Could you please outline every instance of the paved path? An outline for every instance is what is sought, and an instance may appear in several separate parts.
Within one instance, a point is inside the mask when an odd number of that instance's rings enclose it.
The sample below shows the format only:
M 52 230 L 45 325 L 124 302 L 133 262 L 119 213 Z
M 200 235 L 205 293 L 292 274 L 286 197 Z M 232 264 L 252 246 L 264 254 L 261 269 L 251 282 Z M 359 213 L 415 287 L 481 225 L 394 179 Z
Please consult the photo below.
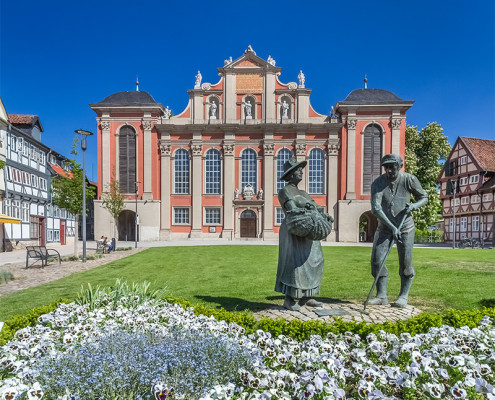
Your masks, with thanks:
M 278 245 L 278 241 L 256 241 L 235 240 L 231 241 L 215 240 L 185 240 L 181 241 L 159 242 L 138 242 L 138 248 L 134 248 L 134 242 L 119 242 L 117 247 L 131 247 L 131 250 L 114 252 L 107 254 L 102 258 L 95 260 L 89 260 L 85 263 L 78 261 L 63 262 L 62 267 L 55 263 L 50 263 L 46 268 L 34 267 L 25 270 L 25 251 L 21 250 L 5 253 L 0 253 L 0 270 L 6 270 L 12 272 L 16 279 L 0 286 L 0 296 L 53 281 L 80 271 L 84 271 L 136 253 L 151 247 L 182 246 L 227 245 Z M 253 314 L 257 318 L 266 317 L 275 319 L 282 318 L 289 320 L 298 319 L 303 321 L 314 320 L 331 321 L 334 315 L 339 317 L 346 321 L 378 323 L 409 318 L 420 313 L 420 309 L 410 306 L 402 309 L 389 306 L 368 306 L 366 314 L 362 312 L 363 308 L 362 304 L 335 301 L 331 303 L 324 303 L 323 308 L 302 307 L 300 311 L 289 311 L 280 306 L 275 306 Z M 73 255 L 73 245 L 50 244 L 46 247 L 58 250 L 62 256 Z M 342 243 L 322 242 L 322 246 L 372 246 L 368 243 L 352 244 Z M 95 254 L 96 242 L 87 242 L 87 255 Z M 80 254 L 82 251 L 82 241 L 78 247 Z M 322 313 L 328 315 L 316 315 L 318 310 Z
M 330 303 L 324 303 L 323 308 L 305 307 L 301 307 L 301 311 L 291 311 L 287 310 L 281 306 L 275 306 L 269 309 L 254 313 L 255 318 L 267 317 L 272 319 L 283 318 L 289 321 L 296 319 L 304 321 L 313 320 L 320 320 L 329 322 L 333 320 L 334 316 L 338 316 L 345 322 L 353 321 L 358 322 L 376 323 L 391 322 L 410 318 L 419 314 L 421 310 L 410 305 L 404 308 L 398 308 L 390 306 L 366 306 L 366 313 L 363 313 L 363 305 L 349 302 L 336 302 Z M 332 314 L 328 315 L 318 316 L 316 312 L 323 314 Z

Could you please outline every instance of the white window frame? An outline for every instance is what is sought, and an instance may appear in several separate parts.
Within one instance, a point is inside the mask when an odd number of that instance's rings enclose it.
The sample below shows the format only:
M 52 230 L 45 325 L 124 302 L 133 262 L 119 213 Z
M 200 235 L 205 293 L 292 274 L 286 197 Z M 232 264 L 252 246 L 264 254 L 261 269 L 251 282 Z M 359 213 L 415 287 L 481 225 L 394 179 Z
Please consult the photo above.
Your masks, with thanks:
M 192 165 L 191 155 L 189 151 L 187 149 L 183 148 L 179 148 L 175 150 L 173 160 L 173 194 L 178 195 L 190 195 L 191 193 L 191 179 Z M 181 192 L 176 191 L 176 169 L 177 153 L 184 151 L 186 152 L 188 156 L 188 173 L 187 192 Z
M 222 195 L 222 157 L 221 153 L 218 149 L 214 148 L 210 148 L 205 152 L 204 159 L 204 194 L 209 195 Z M 208 184 L 213 185 L 217 185 L 217 183 L 213 181 L 209 182 L 207 180 L 208 173 L 215 173 L 208 169 L 208 163 L 211 161 L 208 158 L 209 154 L 213 154 L 216 152 L 218 156 L 219 169 L 218 182 L 218 191 L 211 191 L 211 188 L 208 188 Z
M 5 199 L 4 202 L 4 213 L 9 216 L 12 216 L 12 206 L 11 199 Z
M 284 166 L 285 162 L 293 156 L 293 151 L 286 147 L 278 149 L 275 162 L 275 171 L 276 175 L 275 184 L 275 193 L 279 193 L 280 190 L 287 185 L 288 182 L 280 180 L 280 178 L 284 172 Z M 288 151 L 289 153 L 287 158 L 284 156 L 282 159 L 282 153 L 286 153 Z
M 464 205 L 469 204 L 470 197 L 468 196 L 463 196 L 461 199 L 461 204 Z
M 274 210 L 275 221 L 274 222 L 275 226 L 280 226 L 285 218 L 285 214 L 282 208 L 283 207 L 275 207 Z M 279 219 L 279 215 L 283 216 L 283 217 Z M 279 214 L 280 213 L 282 214 Z
M 473 175 L 469 177 L 469 184 L 475 184 L 479 182 L 479 175 Z
M 483 202 L 488 201 L 492 200 L 491 199 L 491 193 L 486 193 L 484 194 L 483 195 Z
M 190 226 L 191 224 L 191 207 L 189 206 L 180 206 L 174 207 L 176 206 L 172 207 L 172 213 L 173 221 L 172 225 L 186 226 Z M 187 223 L 181 222 L 176 222 L 176 216 L 175 212 L 179 209 L 187 209 L 188 211 L 188 221 Z
M 468 184 L 468 179 L 470 178 L 466 177 L 462 177 L 461 179 L 460 177 L 459 184 L 460 186 L 464 186 Z
M 206 226 L 222 226 L 223 224 L 223 216 L 222 207 L 213 206 L 203 207 L 203 225 Z M 207 214 L 208 210 L 218 210 L 219 214 L 219 222 L 208 222 L 207 219 Z
M 467 164 L 467 156 L 463 156 L 461 157 L 460 157 L 459 161 L 459 165 L 462 165 Z
M 466 232 L 467 230 L 467 217 L 461 217 L 460 220 L 460 232 Z
M 11 215 L 13 218 L 20 219 L 21 215 L 21 204 L 19 200 L 13 200 L 11 201 L 12 207 L 12 215 Z
M 454 218 L 450 218 L 449 225 L 449 232 L 453 233 L 454 229 Z
M 473 216 L 472 215 L 471 222 L 471 230 L 474 232 L 478 232 L 479 230 L 479 216 L 477 215 Z
M 318 147 L 313 147 L 315 148 L 310 149 L 308 153 L 307 179 L 307 186 L 309 194 L 314 194 L 321 195 L 325 194 L 326 187 L 325 183 L 326 173 L 326 161 L 325 154 L 324 150 Z M 321 191 L 314 191 L 310 190 L 310 179 L 313 172 L 310 170 L 312 162 L 311 157 L 312 152 L 314 154 L 320 154 L 322 158 L 323 163 L 321 171 L 322 178 L 321 187 Z M 320 161 L 319 159 L 316 161 Z
M 475 194 L 471 196 L 471 203 L 473 204 L 478 203 L 482 200 L 481 199 L 480 195 L 476 194 Z
M 22 202 L 21 218 L 22 222 L 26 222 L 29 223 L 30 221 L 30 206 L 29 202 Z

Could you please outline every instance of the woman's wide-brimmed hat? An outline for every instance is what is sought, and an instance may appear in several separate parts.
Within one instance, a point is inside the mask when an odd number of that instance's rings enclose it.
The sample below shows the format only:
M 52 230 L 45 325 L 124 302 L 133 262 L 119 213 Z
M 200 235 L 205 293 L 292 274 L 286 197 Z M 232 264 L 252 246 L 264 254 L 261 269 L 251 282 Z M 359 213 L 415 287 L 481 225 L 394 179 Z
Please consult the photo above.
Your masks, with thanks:
M 307 161 L 297 161 L 296 157 L 292 157 L 284 163 L 284 172 L 282 176 L 280 178 L 281 180 L 288 181 L 291 174 L 295 170 L 300 167 L 305 167 L 307 163 Z

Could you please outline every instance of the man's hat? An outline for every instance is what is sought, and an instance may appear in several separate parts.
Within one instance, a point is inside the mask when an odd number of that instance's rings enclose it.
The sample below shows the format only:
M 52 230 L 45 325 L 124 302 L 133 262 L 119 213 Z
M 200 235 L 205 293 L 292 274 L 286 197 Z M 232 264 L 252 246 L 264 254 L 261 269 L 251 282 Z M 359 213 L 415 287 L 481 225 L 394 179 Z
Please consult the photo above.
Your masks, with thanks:
M 280 178 L 281 180 L 288 181 L 291 174 L 295 170 L 300 167 L 305 167 L 307 163 L 307 161 L 300 161 L 299 163 L 295 157 L 292 157 L 284 163 L 284 172 L 282 176 Z
M 400 166 L 401 166 L 403 162 L 402 158 L 398 155 L 394 154 L 387 154 L 382 158 L 381 163 L 382 166 L 387 164 L 391 164 L 396 163 Z

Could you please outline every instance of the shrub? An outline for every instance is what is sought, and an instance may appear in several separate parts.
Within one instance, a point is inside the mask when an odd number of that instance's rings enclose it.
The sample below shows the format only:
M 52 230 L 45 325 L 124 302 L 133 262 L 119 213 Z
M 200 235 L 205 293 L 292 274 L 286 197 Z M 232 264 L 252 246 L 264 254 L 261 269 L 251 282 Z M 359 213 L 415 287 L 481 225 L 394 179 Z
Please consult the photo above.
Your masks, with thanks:
M 14 278 L 13 274 L 9 271 L 0 270 L 0 284 L 5 283 L 6 283 L 11 280 L 14 280 Z
M 437 230 L 431 231 L 428 229 L 422 230 L 418 230 L 418 228 L 415 232 L 415 243 L 440 243 L 444 242 L 444 233 L 441 231 Z
M 125 251 L 132 250 L 132 247 L 118 247 L 117 246 L 116 251 Z

